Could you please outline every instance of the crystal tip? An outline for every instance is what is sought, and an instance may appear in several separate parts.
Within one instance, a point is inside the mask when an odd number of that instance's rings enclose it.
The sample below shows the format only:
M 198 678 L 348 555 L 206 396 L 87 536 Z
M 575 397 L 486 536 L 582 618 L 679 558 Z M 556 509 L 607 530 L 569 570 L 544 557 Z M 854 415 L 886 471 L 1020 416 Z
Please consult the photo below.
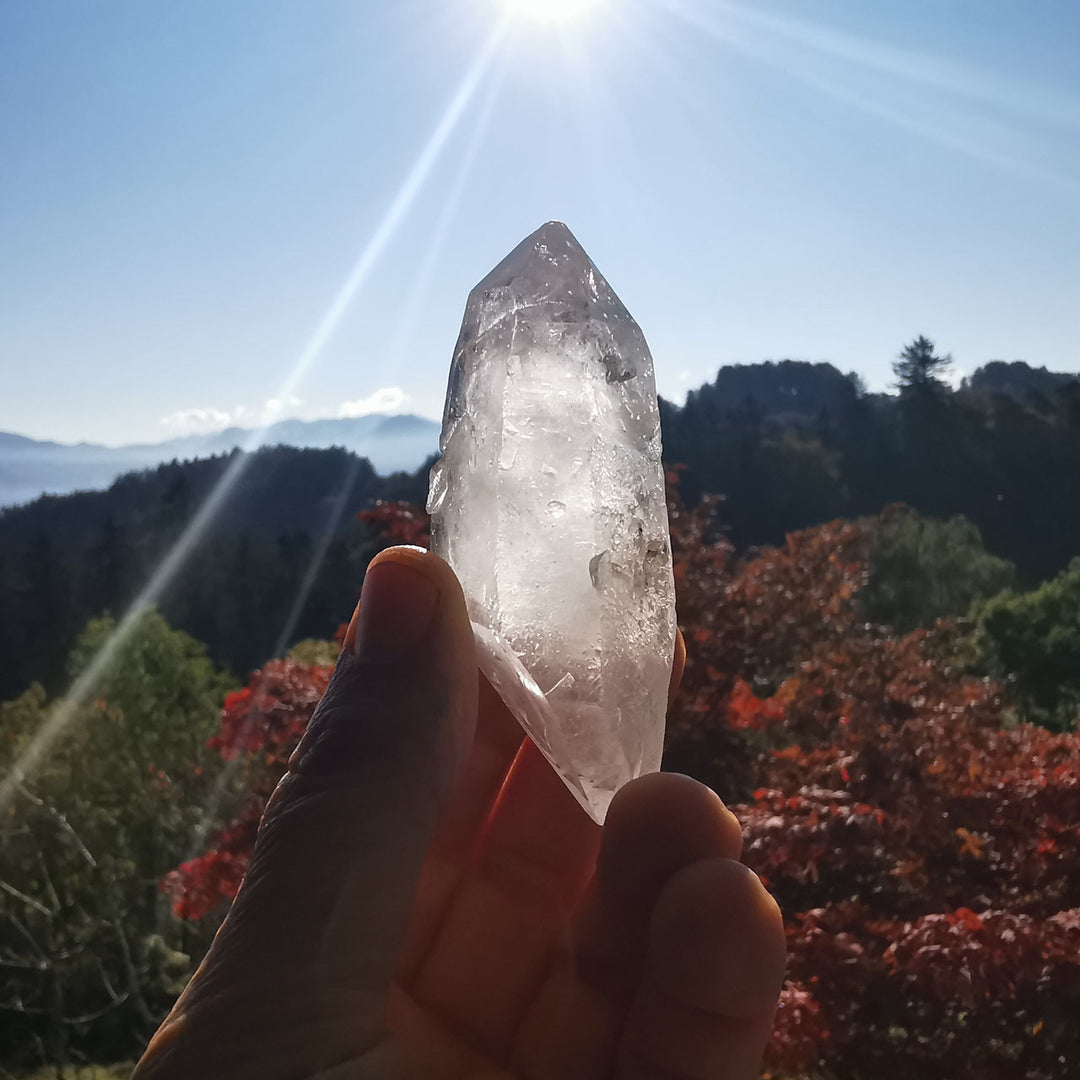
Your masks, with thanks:
M 560 243 L 581 249 L 581 245 L 568 227 L 564 222 L 552 219 L 546 222 L 527 237 L 524 243 L 531 246 L 543 243 L 547 244 Z
M 539 300 L 545 292 L 564 288 L 568 279 L 583 282 L 591 271 L 595 278 L 599 276 L 589 257 L 565 223 L 557 220 L 551 220 L 542 225 L 518 244 L 476 287 L 475 292 L 482 295 L 495 287 L 505 286 L 515 281 L 532 280 L 536 293 L 533 300 Z

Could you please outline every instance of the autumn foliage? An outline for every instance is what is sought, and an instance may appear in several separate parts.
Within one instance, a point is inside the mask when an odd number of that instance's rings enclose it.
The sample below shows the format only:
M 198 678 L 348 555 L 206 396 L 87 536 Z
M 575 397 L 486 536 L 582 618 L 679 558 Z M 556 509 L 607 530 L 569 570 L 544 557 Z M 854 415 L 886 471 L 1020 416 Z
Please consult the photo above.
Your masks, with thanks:
M 791 961 L 770 1058 L 776 1071 L 865 1077 L 1032 1078 L 1072 1075 L 1080 1062 L 1076 1021 L 1080 987 L 1080 739 L 1013 722 L 1001 686 L 962 673 L 958 629 L 948 623 L 902 636 L 860 622 L 855 601 L 875 539 L 876 522 L 835 522 L 788 536 L 786 543 L 740 562 L 723 540 L 709 537 L 709 516 L 673 506 L 681 622 L 688 641 L 689 665 L 670 726 L 668 761 L 706 777 L 733 803 L 746 831 L 746 861 L 763 877 L 786 913 Z
M 241 771 L 242 784 L 232 822 L 216 832 L 211 850 L 177 867 L 163 880 L 162 889 L 172 897 L 174 914 L 182 918 L 201 919 L 222 902 L 235 896 L 247 867 L 262 811 L 327 686 L 331 670 L 329 666 L 301 664 L 287 659 L 273 660 L 251 675 L 247 686 L 228 695 L 223 706 L 219 731 L 208 743 L 226 762 L 225 777 Z
M 875 543 L 876 522 L 834 522 L 788 536 L 785 544 L 740 558 L 715 527 L 712 503 L 689 512 L 673 497 L 671 518 L 680 621 L 689 651 L 685 679 L 669 720 L 666 767 L 694 774 L 720 791 L 744 823 L 746 862 L 763 878 L 785 911 L 791 961 L 767 1064 L 774 1076 L 973 1080 L 1039 1080 L 1080 1074 L 1080 738 L 1018 722 L 1001 686 L 964 673 L 963 642 L 956 626 L 946 622 L 902 636 L 861 620 L 856 602 Z M 326 684 L 329 669 L 274 660 L 226 703 L 215 745 L 225 759 L 243 763 L 250 779 L 235 821 L 220 831 L 210 852 L 174 871 L 165 882 L 178 914 L 195 919 L 235 893 L 249 854 L 259 813 Z M 395 542 L 424 542 L 427 521 L 412 509 L 385 505 L 373 513 Z

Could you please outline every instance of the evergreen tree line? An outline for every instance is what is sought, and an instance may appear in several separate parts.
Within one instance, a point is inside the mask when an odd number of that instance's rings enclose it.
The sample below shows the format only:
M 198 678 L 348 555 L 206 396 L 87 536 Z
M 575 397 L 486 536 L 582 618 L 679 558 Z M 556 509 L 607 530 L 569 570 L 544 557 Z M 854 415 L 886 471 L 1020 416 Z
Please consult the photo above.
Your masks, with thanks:
M 1020 582 L 1028 587 L 1061 571 L 1080 550 L 1080 378 L 1013 363 L 991 362 L 953 389 L 947 380 L 949 358 L 936 353 L 932 342 L 921 336 L 905 349 L 895 365 L 898 394 L 868 394 L 856 375 L 845 375 L 829 364 L 788 361 L 721 368 L 715 381 L 691 392 L 683 407 L 661 402 L 666 460 L 685 465 L 681 482 L 682 495 L 691 503 L 706 492 L 723 496 L 720 517 L 737 547 L 780 542 L 788 532 L 838 517 L 850 519 L 877 513 L 884 506 L 901 501 L 928 517 L 945 518 L 960 514 L 977 526 L 988 549 L 1016 564 Z
M 253 454 L 241 479 L 156 604 L 169 623 L 204 643 L 215 662 L 235 672 L 246 672 L 304 637 L 328 638 L 351 612 L 366 564 L 376 547 L 354 513 L 377 498 L 422 500 L 427 483 L 423 472 L 380 478 L 367 461 L 341 449 L 319 450 L 274 447 Z M 107 613 L 119 618 L 144 587 L 236 455 L 173 463 L 119 478 L 107 491 L 44 497 L 29 505 L 0 511 L 0 700 L 11 698 L 36 681 L 55 693 L 64 689 L 63 660 L 88 619 Z

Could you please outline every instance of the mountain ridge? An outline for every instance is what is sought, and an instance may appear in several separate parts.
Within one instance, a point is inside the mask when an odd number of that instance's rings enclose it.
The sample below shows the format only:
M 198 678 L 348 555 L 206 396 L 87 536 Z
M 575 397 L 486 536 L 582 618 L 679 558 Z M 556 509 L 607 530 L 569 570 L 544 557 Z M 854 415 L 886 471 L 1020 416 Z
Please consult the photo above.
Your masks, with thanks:
M 125 473 L 146 469 L 174 460 L 191 460 L 227 453 L 236 448 L 254 449 L 260 446 L 289 445 L 304 449 L 327 449 L 337 445 L 369 460 L 380 476 L 402 471 L 412 472 L 437 451 L 440 424 L 412 413 L 388 415 L 376 413 L 361 417 L 311 420 L 285 419 L 270 425 L 262 431 L 234 426 L 206 434 L 179 436 L 154 443 L 131 443 L 114 447 L 90 442 L 68 444 L 0 431 L 0 507 L 25 504 L 44 494 L 63 495 L 78 491 L 104 489 Z

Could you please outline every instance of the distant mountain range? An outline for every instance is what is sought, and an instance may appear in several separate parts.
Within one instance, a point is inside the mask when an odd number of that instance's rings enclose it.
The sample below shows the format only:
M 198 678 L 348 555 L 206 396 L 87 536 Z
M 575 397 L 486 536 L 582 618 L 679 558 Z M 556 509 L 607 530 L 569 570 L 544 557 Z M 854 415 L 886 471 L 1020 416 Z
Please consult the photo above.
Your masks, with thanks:
M 0 432 L 0 507 L 26 503 L 45 493 L 58 494 L 105 488 L 124 473 L 153 467 L 164 462 L 202 458 L 227 452 L 238 446 L 250 448 L 253 431 L 232 426 L 220 432 L 175 438 L 158 443 L 110 447 L 88 443 L 69 445 Z M 340 446 L 368 459 L 376 471 L 384 475 L 398 471 L 414 471 L 437 450 L 440 427 L 436 422 L 411 414 L 373 415 L 350 419 L 284 420 L 270 426 L 258 440 L 257 445 L 281 445 L 318 449 Z
M 0 432 L 0 507 L 24 504 L 42 495 L 105 489 L 121 475 L 176 460 L 185 461 L 227 453 L 235 447 L 251 448 L 252 430 L 232 426 L 220 432 L 176 438 L 157 443 L 110 447 L 87 443 L 68 445 Z M 823 409 L 840 417 L 859 400 L 877 400 L 885 408 L 892 399 L 882 395 L 864 395 L 856 377 L 843 375 L 830 364 L 784 361 L 722 367 L 715 380 L 688 395 L 689 411 L 675 427 L 680 428 L 704 403 L 721 410 L 750 402 L 765 415 L 788 420 L 818 417 Z M 262 446 L 286 445 L 302 449 L 341 447 L 367 459 L 378 474 L 417 470 L 438 449 L 439 423 L 411 414 L 373 415 L 350 419 L 284 420 L 270 426 L 257 441 Z M 1003 396 L 1042 416 L 1058 400 L 1080 393 L 1078 374 L 1052 372 L 1020 362 L 990 361 L 965 379 L 957 400 L 984 401 Z M 664 402 L 665 436 L 680 409 Z M 690 448 L 679 448 L 691 457 Z

